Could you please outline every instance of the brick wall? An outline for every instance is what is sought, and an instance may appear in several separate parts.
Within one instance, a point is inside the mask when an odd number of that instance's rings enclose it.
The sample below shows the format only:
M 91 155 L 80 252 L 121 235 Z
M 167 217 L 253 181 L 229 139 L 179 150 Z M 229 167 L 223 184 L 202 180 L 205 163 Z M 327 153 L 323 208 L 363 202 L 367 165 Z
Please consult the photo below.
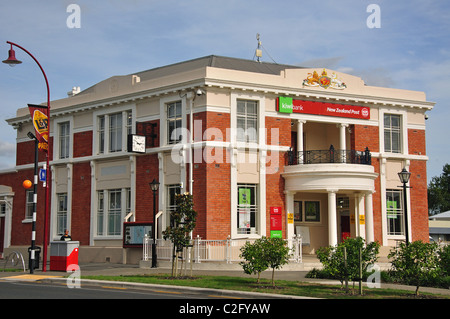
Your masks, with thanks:
M 92 154 L 93 132 L 91 131 L 84 131 L 86 132 L 74 133 L 73 142 L 73 156 L 74 158 L 78 157 L 91 156 Z
M 31 245 L 31 238 L 32 224 L 30 218 L 30 222 L 24 222 L 26 210 L 26 191 L 22 185 L 23 181 L 27 179 L 33 181 L 34 176 L 34 172 L 33 168 L 28 170 L 22 170 L 12 173 L 2 174 L 0 184 L 10 186 L 14 192 L 12 218 L 11 245 Z M 45 190 L 42 186 L 42 183 L 39 184 L 37 192 L 38 195 L 36 223 L 36 245 L 42 245 L 44 236 L 45 203 Z M 51 188 L 48 189 L 51 193 Z M 51 173 L 49 177 L 51 178 Z
M 410 191 L 410 200 L 412 240 L 422 240 L 428 242 L 429 237 L 428 214 L 427 187 L 426 161 L 415 161 L 411 160 L 409 170 L 411 174 L 409 186 L 411 186 Z
M 94 198 L 91 199 L 91 169 L 89 161 L 82 163 L 77 163 L 73 164 L 72 179 L 72 194 L 71 231 L 71 236 L 73 240 L 80 241 L 80 245 L 89 245 L 90 223 L 91 207 L 92 201 L 97 200 Z
M 379 126 L 359 125 L 350 125 L 351 131 L 351 148 L 358 151 L 363 151 L 367 146 L 371 152 L 380 152 L 379 139 Z
M 159 174 L 159 163 L 157 154 L 152 154 L 150 155 L 136 156 L 136 205 L 135 203 L 136 211 L 136 221 L 153 221 L 153 193 L 150 188 L 150 184 L 155 178 L 158 182 Z M 158 193 L 155 200 L 158 201 Z M 158 211 L 158 203 L 157 201 L 156 206 Z M 160 188 L 165 186 L 160 185 Z
M 425 130 L 409 129 L 408 130 L 408 148 L 409 154 L 416 155 L 426 155 L 426 147 Z

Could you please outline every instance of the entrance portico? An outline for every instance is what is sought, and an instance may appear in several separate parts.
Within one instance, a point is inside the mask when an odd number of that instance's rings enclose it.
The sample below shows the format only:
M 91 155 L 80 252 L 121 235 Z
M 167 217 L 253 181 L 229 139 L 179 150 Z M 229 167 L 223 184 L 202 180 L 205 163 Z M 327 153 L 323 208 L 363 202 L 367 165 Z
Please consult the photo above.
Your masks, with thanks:
M 350 164 L 324 164 L 294 165 L 286 166 L 284 174 L 285 182 L 286 213 L 295 217 L 288 220 L 287 231 L 287 238 L 291 238 L 295 235 L 309 236 L 303 240 L 310 244 L 311 251 L 326 245 L 336 245 L 347 236 L 360 236 L 365 238 L 367 243 L 374 241 L 373 209 L 372 196 L 375 188 L 374 181 L 378 175 L 372 165 Z

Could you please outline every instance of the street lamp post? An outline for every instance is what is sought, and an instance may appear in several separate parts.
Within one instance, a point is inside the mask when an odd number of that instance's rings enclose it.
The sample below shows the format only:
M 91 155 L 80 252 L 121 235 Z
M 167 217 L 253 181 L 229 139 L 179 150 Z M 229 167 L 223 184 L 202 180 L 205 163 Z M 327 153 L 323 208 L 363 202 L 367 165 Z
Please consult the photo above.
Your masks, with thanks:
M 38 146 L 39 140 L 29 131 L 27 135 L 30 139 L 34 140 L 35 148 L 34 174 L 33 191 L 33 202 L 32 225 L 32 236 L 31 240 L 30 261 L 30 274 L 33 274 L 36 267 L 39 263 L 39 260 L 36 261 L 36 257 L 35 253 L 36 249 L 35 241 L 36 235 L 35 237 L 36 231 L 36 222 L 37 200 L 37 195 L 38 173 Z
M 404 210 L 405 230 L 405 238 L 406 246 L 408 246 L 409 242 L 408 220 L 407 203 L 407 198 L 406 189 L 409 187 L 405 185 L 409 182 L 409 181 L 411 174 L 412 173 L 408 172 L 404 167 L 401 172 L 398 173 L 399 178 L 403 185 L 403 192 Z
M 157 262 L 156 241 L 156 231 L 157 231 L 155 227 L 156 225 L 156 194 L 159 188 L 160 183 L 153 179 L 153 180 L 150 184 L 151 189 L 153 193 L 153 218 L 152 235 L 153 239 L 152 248 L 152 268 L 156 268 L 157 266 Z
M 49 163 L 49 155 L 51 151 L 50 142 L 50 138 L 48 141 L 48 148 L 46 154 L 46 166 L 47 172 L 46 176 L 45 199 L 45 206 L 44 229 L 43 252 L 43 272 L 46 272 L 47 257 L 48 235 L 48 231 L 49 209 L 50 209 L 49 202 L 49 173 L 50 168 Z M 36 62 L 40 69 L 44 77 L 47 89 L 47 107 L 48 129 L 50 129 L 50 92 L 48 80 L 46 75 L 42 67 L 36 58 L 28 51 L 24 48 L 17 44 L 9 41 L 6 42 L 11 45 L 10 49 L 8 52 L 8 59 L 2 61 L 2 62 L 11 66 L 23 63 L 21 61 L 16 59 L 15 54 L 13 47 L 14 46 L 18 47 L 25 52 Z M 37 187 L 37 183 L 35 183 L 35 187 Z

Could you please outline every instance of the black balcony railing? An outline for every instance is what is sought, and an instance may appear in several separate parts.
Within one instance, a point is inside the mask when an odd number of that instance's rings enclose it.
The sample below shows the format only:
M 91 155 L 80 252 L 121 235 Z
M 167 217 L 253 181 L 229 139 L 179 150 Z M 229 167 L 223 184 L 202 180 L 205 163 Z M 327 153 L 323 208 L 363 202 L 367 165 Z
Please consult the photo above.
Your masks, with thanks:
M 329 150 L 312 150 L 296 152 L 289 150 L 287 153 L 287 165 L 309 164 L 330 163 L 337 163 L 358 164 L 371 165 L 371 154 L 368 148 L 363 151 L 349 150 L 335 150 L 332 144 Z

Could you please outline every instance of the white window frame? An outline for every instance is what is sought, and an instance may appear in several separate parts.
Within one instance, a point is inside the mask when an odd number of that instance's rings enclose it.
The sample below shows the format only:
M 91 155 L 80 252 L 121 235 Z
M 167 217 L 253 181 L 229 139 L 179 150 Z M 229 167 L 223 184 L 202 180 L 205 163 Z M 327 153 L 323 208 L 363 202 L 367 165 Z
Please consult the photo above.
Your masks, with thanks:
M 261 218 L 266 218 L 262 214 L 260 204 L 259 184 L 247 183 L 239 183 L 237 186 L 237 195 L 238 199 L 235 214 L 235 222 L 232 226 L 238 236 L 257 236 L 261 235 Z M 254 204 L 247 206 L 239 204 L 239 188 L 247 188 L 252 189 L 255 197 Z M 249 210 L 250 216 L 250 223 L 253 218 L 254 220 L 254 225 L 250 224 L 248 228 L 239 228 L 240 218 L 241 218 L 240 214 L 242 214 L 241 210 Z M 254 232 L 252 232 L 252 228 L 254 228 Z M 252 219 L 252 214 L 254 215 Z
M 259 113 L 259 103 L 257 100 L 247 99 L 242 99 L 238 98 L 236 102 L 236 138 L 237 142 L 252 143 L 258 143 L 259 125 L 258 115 Z M 249 113 L 249 104 L 255 103 L 255 113 Z M 239 104 L 241 104 L 244 103 L 244 110 L 240 112 Z M 243 127 L 238 127 L 240 121 L 244 121 Z M 256 126 L 257 127 L 252 127 L 249 123 L 254 121 Z M 255 132 L 251 132 L 254 128 Z M 243 133 L 243 136 L 239 135 Z
M 399 189 L 386 189 L 386 216 L 387 234 L 390 238 L 403 237 L 405 236 L 405 213 L 403 199 L 403 190 Z M 399 206 L 395 209 L 388 209 L 387 205 L 389 193 L 395 193 L 399 195 L 399 202 L 398 200 Z M 400 230 L 392 233 L 390 225 L 391 219 L 399 219 L 399 224 Z
M 166 103 L 166 121 L 167 139 L 166 143 L 171 145 L 181 143 L 183 139 L 183 137 L 180 138 L 178 135 L 176 139 L 172 140 L 172 136 L 170 136 L 174 133 L 170 131 L 170 124 L 175 122 L 175 126 L 174 130 L 177 135 L 183 127 L 183 109 L 182 102 L 180 99 L 179 101 L 169 102 L 171 103 Z M 175 115 L 171 116 L 169 113 L 169 109 L 172 107 L 175 107 Z M 177 111 L 178 107 L 180 108 L 179 113 Z
M 95 216 L 95 239 L 122 239 L 123 235 L 123 224 L 124 218 L 131 210 L 131 188 L 119 188 L 117 189 L 109 189 L 99 190 L 96 192 L 97 196 L 97 208 Z M 109 232 L 110 222 L 110 218 L 115 210 L 110 206 L 113 191 L 115 194 L 120 193 L 120 207 L 117 211 L 118 215 L 116 222 L 120 223 L 115 227 L 118 227 L 116 231 L 112 233 Z M 101 201 L 103 201 L 103 205 L 99 205 Z M 100 215 L 102 216 L 100 221 Z
M 401 111 L 393 109 L 386 109 L 380 110 L 379 117 L 379 135 L 380 153 L 388 154 L 389 157 L 393 157 L 402 158 L 403 156 L 408 154 L 408 143 L 407 120 L 407 114 L 405 111 Z M 399 115 L 400 117 L 401 128 L 400 130 L 401 138 L 400 136 L 401 145 L 401 149 L 399 153 L 394 153 L 386 150 L 384 138 L 385 129 L 384 128 L 384 114 L 389 115 Z
M 25 197 L 25 216 L 24 220 L 27 221 L 32 221 L 33 213 L 33 199 L 34 193 L 33 189 L 28 189 L 30 190 L 26 190 Z
M 58 193 L 57 196 L 57 204 L 56 211 L 57 209 L 56 220 L 56 235 L 61 236 L 64 234 L 64 230 L 69 228 L 69 212 L 68 208 L 69 204 L 69 198 L 68 193 Z M 65 195 L 65 209 L 61 210 L 60 202 L 60 198 Z M 64 220 L 63 225 L 61 225 L 61 220 Z
M 171 184 L 169 185 L 165 185 L 166 191 L 166 208 L 165 206 L 166 211 L 167 221 L 167 225 L 171 225 L 171 212 L 175 210 L 176 208 L 175 202 L 175 198 L 171 198 L 171 189 L 175 189 L 175 194 L 181 194 L 182 189 L 180 184 Z M 170 203 L 173 201 L 173 204 Z
M 172 146 L 176 145 L 178 146 L 183 143 L 186 143 L 188 139 L 188 136 L 182 136 L 182 139 L 176 143 L 169 143 L 168 130 L 169 132 L 168 125 L 168 118 L 167 113 L 168 105 L 174 103 L 181 101 L 181 132 L 185 135 L 187 134 L 187 130 L 184 129 L 187 128 L 186 105 L 186 98 L 181 98 L 177 95 L 175 96 L 171 96 L 165 97 L 160 99 L 160 118 L 161 116 L 160 123 L 160 146 Z
M 135 134 L 136 114 L 136 109 L 135 105 L 127 105 L 125 106 L 108 108 L 107 110 L 98 111 L 93 113 L 94 118 L 93 120 L 94 126 L 92 131 L 96 133 L 93 138 L 93 150 L 92 154 L 99 155 L 112 155 L 116 154 L 120 155 L 127 152 L 127 148 L 128 134 Z M 121 149 L 111 149 L 111 136 L 110 117 L 120 113 L 122 114 L 121 127 Z M 104 124 L 102 128 L 101 124 L 102 119 Z M 103 144 L 101 139 L 103 135 Z
M 64 161 L 73 157 L 73 117 L 62 117 L 54 120 L 54 140 L 53 138 L 54 144 L 53 148 L 54 152 L 54 156 L 55 160 L 62 160 Z M 64 137 L 69 145 L 68 150 L 68 154 L 64 154 L 61 150 L 62 145 L 61 140 L 63 138 L 61 129 L 61 125 L 68 122 L 69 128 L 68 136 Z

